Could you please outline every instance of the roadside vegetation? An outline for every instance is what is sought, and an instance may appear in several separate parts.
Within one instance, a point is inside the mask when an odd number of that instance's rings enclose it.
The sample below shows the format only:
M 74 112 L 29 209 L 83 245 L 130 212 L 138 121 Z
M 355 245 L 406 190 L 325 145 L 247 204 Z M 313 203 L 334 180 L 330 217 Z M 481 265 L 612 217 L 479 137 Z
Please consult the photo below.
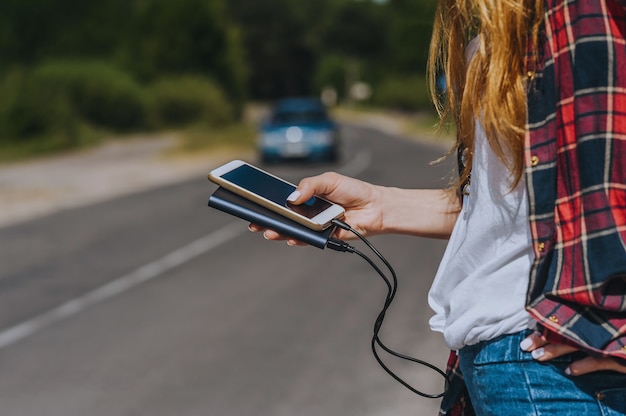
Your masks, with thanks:
M 329 103 L 353 111 L 391 110 L 394 114 L 415 115 L 416 124 L 433 119 L 434 112 L 426 88 L 425 66 L 435 0 L 176 0 L 102 0 L 95 3 L 75 0 L 4 0 L 0 23 L 0 162 L 92 146 L 106 139 L 173 131 L 182 138 L 181 149 L 187 151 L 234 146 L 251 147 L 254 142 L 254 124 L 244 117 L 244 108 L 252 102 L 268 103 L 281 97 L 320 95 L 324 90 L 333 100 Z

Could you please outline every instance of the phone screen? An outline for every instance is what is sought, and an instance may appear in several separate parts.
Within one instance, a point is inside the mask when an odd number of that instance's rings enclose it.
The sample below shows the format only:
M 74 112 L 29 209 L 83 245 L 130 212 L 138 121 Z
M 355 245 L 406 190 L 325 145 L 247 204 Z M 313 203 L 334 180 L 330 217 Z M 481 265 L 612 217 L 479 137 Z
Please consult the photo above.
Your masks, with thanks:
M 299 214 L 309 218 L 313 218 L 331 206 L 330 202 L 314 197 L 300 205 L 295 205 L 288 202 L 287 197 L 295 190 L 294 186 L 264 173 L 248 165 L 244 164 L 229 172 L 222 175 L 223 178 L 242 188 L 246 189 L 276 204 L 284 206 Z

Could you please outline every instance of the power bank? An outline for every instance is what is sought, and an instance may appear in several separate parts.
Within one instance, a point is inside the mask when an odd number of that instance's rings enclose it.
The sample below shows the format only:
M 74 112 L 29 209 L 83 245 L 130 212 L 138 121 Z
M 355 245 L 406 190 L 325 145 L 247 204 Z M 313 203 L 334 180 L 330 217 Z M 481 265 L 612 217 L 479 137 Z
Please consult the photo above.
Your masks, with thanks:
M 231 192 L 221 187 L 220 187 L 209 197 L 208 206 L 245 220 L 273 230 L 302 242 L 319 248 L 323 250 L 336 226 L 332 226 L 322 231 L 316 231 L 309 228 L 249 200 Z

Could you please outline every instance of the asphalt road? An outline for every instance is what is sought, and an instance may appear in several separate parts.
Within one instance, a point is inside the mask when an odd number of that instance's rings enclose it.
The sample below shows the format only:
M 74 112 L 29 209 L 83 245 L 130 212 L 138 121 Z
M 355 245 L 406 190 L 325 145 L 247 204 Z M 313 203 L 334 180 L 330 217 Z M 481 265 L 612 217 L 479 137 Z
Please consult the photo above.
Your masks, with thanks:
M 246 223 L 206 207 L 207 198 L 215 187 L 202 177 L 0 228 L 0 415 L 18 416 L 213 415 L 225 416 L 342 415 L 435 415 L 439 401 L 418 397 L 396 382 L 379 367 L 370 351 L 371 330 L 386 295 L 385 284 L 359 256 L 312 248 L 291 248 L 282 243 L 268 242 L 246 230 Z M 440 335 L 431 333 L 427 323 L 431 314 L 425 297 L 446 243 L 397 235 L 371 239 L 392 264 L 399 275 L 399 291 L 382 330 L 383 342 L 398 351 L 444 366 L 448 354 Z M 430 162 L 443 154 L 443 149 L 357 127 L 344 127 L 344 159 L 337 165 L 274 165 L 267 169 L 294 182 L 305 176 L 332 169 L 379 184 L 406 187 L 437 187 L 450 168 L 430 166 Z M 390 366 L 419 389 L 433 394 L 442 390 L 442 378 L 427 368 L 389 358 Z

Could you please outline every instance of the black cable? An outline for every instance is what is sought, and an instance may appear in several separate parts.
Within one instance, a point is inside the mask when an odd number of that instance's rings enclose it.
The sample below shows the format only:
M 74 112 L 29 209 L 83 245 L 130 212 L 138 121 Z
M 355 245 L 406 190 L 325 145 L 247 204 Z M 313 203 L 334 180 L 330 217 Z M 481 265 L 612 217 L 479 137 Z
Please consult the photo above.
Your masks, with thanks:
M 372 259 L 344 241 L 334 238 L 329 239 L 327 247 L 337 251 L 353 253 L 364 259 L 380 276 L 384 281 L 387 286 L 388 292 L 382 309 L 375 321 L 371 345 L 372 352 L 376 360 L 383 369 L 393 378 L 409 390 L 423 397 L 436 399 L 442 397 L 445 393 L 450 382 L 445 372 L 434 365 L 422 360 L 396 352 L 385 345 L 381 340 L 379 335 L 386 313 L 394 299 L 397 292 L 398 282 L 397 276 L 395 271 L 391 265 L 377 249 L 362 235 L 348 224 L 340 220 L 336 219 L 333 224 L 343 229 L 352 233 L 360 239 L 384 264 L 391 274 L 391 281 Z M 377 350 L 377 346 L 393 356 L 425 366 L 437 372 L 445 379 L 446 387 L 442 393 L 436 394 L 430 394 L 419 391 L 397 375 L 384 363 Z

